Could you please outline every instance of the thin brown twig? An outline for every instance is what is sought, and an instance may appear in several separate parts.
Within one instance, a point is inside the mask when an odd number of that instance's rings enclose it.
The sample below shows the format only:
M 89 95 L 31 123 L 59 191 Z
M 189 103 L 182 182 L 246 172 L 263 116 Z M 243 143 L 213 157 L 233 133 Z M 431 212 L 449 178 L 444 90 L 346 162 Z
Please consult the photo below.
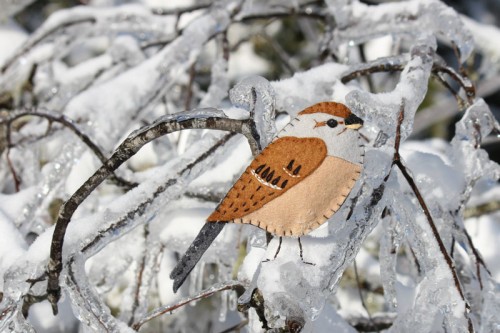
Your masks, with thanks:
M 264 32 L 263 32 L 256 35 L 256 36 L 261 38 L 266 41 L 268 45 L 269 45 L 280 60 L 280 62 L 290 75 L 291 75 L 300 70 L 292 64 L 292 60 L 290 56 L 277 41 Z
M 488 268 L 481 255 L 474 245 L 474 244 L 470 235 L 465 228 L 461 228 L 467 240 L 468 244 L 469 248 L 470 247 L 475 258 L 476 264 L 476 273 L 477 273 L 480 286 L 481 290 L 483 289 L 483 285 L 482 281 L 481 272 L 480 266 L 484 266 L 483 267 L 491 278 L 491 272 Z
M 98 146 L 98 145 L 94 143 L 90 137 L 78 128 L 74 121 L 63 114 L 55 113 L 32 109 L 14 113 L 7 119 L 3 121 L 0 121 L 0 124 L 4 122 L 7 128 L 6 135 L 9 149 L 11 145 L 10 143 L 11 139 L 10 129 L 13 122 L 21 117 L 32 116 L 43 118 L 53 122 L 59 123 L 72 132 L 87 146 L 102 163 L 106 163 L 107 158 Z M 111 176 L 115 183 L 130 189 L 138 185 L 136 183 L 132 183 L 118 176 L 113 172 Z
M 358 289 L 358 293 L 361 301 L 361 303 L 366 312 L 370 321 L 372 318 L 370 311 L 369 311 L 367 306 L 362 292 L 362 288 L 358 272 L 356 259 L 354 259 L 353 264 L 355 277 Z
M 197 61 L 193 62 L 189 69 L 189 80 L 187 86 L 187 90 L 185 102 L 185 110 L 187 110 L 191 109 L 191 104 L 193 96 L 193 88 L 194 80 L 196 73 L 196 62 Z
M 459 102 L 462 101 L 465 106 L 467 104 L 460 96 L 445 80 L 442 75 L 446 74 L 458 84 L 464 91 L 466 95 L 468 104 L 471 104 L 475 98 L 476 92 L 474 84 L 467 78 L 462 76 L 444 62 L 444 60 L 440 58 L 436 58 L 433 64 L 432 73 L 438 80 L 446 88 L 456 97 Z M 347 71 L 341 78 L 341 82 L 345 84 L 359 77 L 381 72 L 395 72 L 402 71 L 405 67 L 403 56 L 398 56 L 394 57 L 387 57 L 383 63 L 380 58 L 375 61 L 357 65 L 358 67 L 354 70 Z
M 4 64 L 0 69 L 0 73 L 4 74 L 9 67 L 18 59 L 24 54 L 28 52 L 35 46 L 45 39 L 59 30 L 65 29 L 71 26 L 88 23 L 95 23 L 96 19 L 93 17 L 83 17 L 70 21 L 63 21 L 58 25 L 48 30 L 39 36 L 30 40 L 25 44 L 7 61 Z
M 16 193 L 20 191 L 20 184 L 21 182 L 17 174 L 11 159 L 10 156 L 11 146 L 9 141 L 7 144 L 6 154 L 6 158 L 8 166 L 13 178 L 15 189 Z
M 396 132 L 395 147 L 395 151 L 393 159 L 393 165 L 397 166 L 403 176 L 412 190 L 417 199 L 422 209 L 433 234 L 434 238 L 438 244 L 440 251 L 444 258 L 446 263 L 449 268 L 453 278 L 455 286 L 460 296 L 465 303 L 466 313 L 470 307 L 464 295 L 453 261 L 448 252 L 441 237 L 428 207 L 415 182 L 409 173 L 401 158 L 399 151 L 401 140 L 401 127 L 404 120 L 404 107 L 405 103 L 403 99 L 398 117 Z M 465 317 L 467 318 L 470 332 L 473 332 L 472 320 L 466 314 Z
M 128 323 L 129 326 L 133 324 L 135 319 L 135 313 L 140 304 L 140 299 L 139 301 L 141 288 L 143 284 L 143 279 L 146 262 L 147 254 L 148 256 L 147 246 L 145 245 L 144 248 L 139 265 L 136 277 L 136 282 L 133 301 L 131 312 L 131 316 Z M 149 233 L 149 224 L 144 224 L 144 245 L 147 244 Z
M 191 296 L 182 300 L 179 302 L 165 306 L 157 308 L 147 314 L 140 320 L 135 323 L 131 326 L 134 330 L 138 331 L 141 327 L 145 323 L 160 316 L 168 313 L 172 314 L 175 310 L 185 305 L 198 300 L 202 299 L 207 298 L 219 292 L 227 290 L 241 290 L 245 287 L 238 281 L 228 281 L 215 286 L 204 290 L 194 296 Z
M 500 210 L 500 200 L 496 200 L 498 201 L 493 201 L 477 205 L 477 206 L 465 208 L 464 217 L 465 219 L 469 218 L 480 217 L 480 216 L 494 213 Z

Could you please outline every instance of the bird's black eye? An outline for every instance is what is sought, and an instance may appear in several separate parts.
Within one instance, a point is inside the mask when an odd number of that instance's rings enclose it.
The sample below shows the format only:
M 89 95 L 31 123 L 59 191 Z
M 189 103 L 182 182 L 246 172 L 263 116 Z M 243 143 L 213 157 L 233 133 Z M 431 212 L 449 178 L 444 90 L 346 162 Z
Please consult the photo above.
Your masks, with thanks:
M 334 119 L 330 119 L 325 123 L 331 128 L 335 128 L 338 124 L 338 122 Z

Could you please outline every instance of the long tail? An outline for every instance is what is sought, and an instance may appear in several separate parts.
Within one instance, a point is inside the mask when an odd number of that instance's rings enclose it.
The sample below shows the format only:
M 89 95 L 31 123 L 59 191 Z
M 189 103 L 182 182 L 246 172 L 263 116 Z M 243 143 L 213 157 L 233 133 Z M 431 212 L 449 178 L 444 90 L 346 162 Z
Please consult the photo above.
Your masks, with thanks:
M 193 242 L 189 247 L 184 255 L 170 274 L 170 278 L 174 280 L 173 291 L 176 292 L 182 285 L 189 274 L 198 262 L 202 256 L 221 231 L 226 223 L 224 222 L 206 222 Z

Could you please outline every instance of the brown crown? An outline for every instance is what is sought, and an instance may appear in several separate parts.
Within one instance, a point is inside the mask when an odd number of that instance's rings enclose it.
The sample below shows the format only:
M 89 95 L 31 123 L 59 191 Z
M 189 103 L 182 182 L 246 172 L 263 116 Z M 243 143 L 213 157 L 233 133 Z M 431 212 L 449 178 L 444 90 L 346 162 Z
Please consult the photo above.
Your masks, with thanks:
M 320 113 L 324 113 L 343 118 L 348 118 L 351 114 L 351 110 L 344 105 L 340 103 L 332 102 L 320 102 L 305 109 L 298 114 L 300 115 L 307 114 Z

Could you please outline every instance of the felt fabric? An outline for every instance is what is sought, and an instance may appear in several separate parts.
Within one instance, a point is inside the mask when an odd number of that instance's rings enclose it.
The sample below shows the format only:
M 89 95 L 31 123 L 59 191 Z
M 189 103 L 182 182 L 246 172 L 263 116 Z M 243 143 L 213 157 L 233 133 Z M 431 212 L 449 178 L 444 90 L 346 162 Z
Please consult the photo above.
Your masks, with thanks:
M 275 235 L 282 236 L 301 236 L 318 227 L 325 222 L 341 207 L 359 177 L 361 170 L 360 166 L 336 157 L 328 156 L 315 172 L 281 196 L 270 202 L 257 211 L 234 221 L 238 223 L 246 223 L 256 225 Z
M 358 131 L 345 126 L 345 119 L 351 115 L 350 110 L 342 104 L 333 102 L 323 102 L 312 106 L 302 111 L 279 133 L 274 141 L 258 155 L 229 192 L 215 211 L 208 217 L 207 222 L 228 222 L 252 224 L 279 236 L 301 236 L 316 228 L 330 218 L 342 205 L 359 177 L 363 165 L 364 151 Z
M 301 182 L 318 168 L 327 155 L 327 149 L 323 140 L 316 138 L 283 137 L 275 140 L 257 156 L 228 193 L 219 206 L 208 218 L 208 222 L 226 221 L 237 220 L 259 209 L 271 201 L 276 199 Z
M 322 102 L 311 106 L 298 113 L 298 115 L 312 114 L 317 113 L 323 113 L 327 114 L 341 118 L 347 118 L 351 113 L 350 109 L 344 105 L 340 103 L 332 102 Z
M 328 121 L 333 116 L 323 113 L 301 115 L 294 119 L 288 124 L 278 133 L 278 137 L 287 137 L 291 136 L 300 137 L 319 138 L 324 141 L 327 147 L 327 155 L 339 157 L 345 160 L 359 165 L 363 165 L 364 153 L 364 148 L 357 130 L 347 129 L 340 124 L 335 128 L 331 128 L 327 126 L 315 127 L 320 122 Z M 334 117 L 341 122 L 342 118 Z

